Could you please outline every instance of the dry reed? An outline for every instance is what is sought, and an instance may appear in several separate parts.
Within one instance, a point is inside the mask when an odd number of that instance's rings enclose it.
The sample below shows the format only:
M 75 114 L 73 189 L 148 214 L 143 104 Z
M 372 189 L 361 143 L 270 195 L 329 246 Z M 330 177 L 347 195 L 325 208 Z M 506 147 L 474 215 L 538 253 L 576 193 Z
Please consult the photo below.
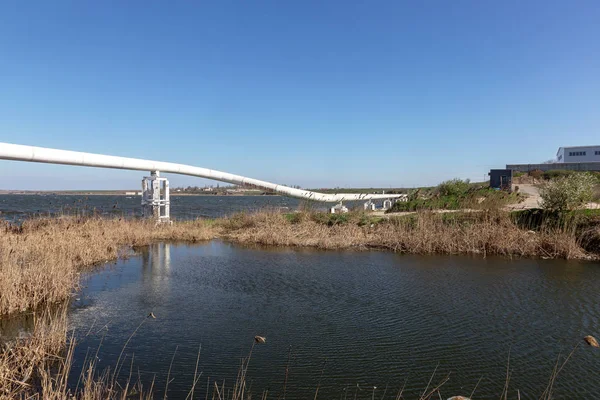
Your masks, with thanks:
M 67 298 L 79 282 L 79 273 L 87 267 L 129 254 L 134 247 L 145 245 L 157 240 L 172 240 L 197 241 L 215 238 L 215 231 L 207 222 L 198 221 L 156 226 L 149 221 L 113 219 L 62 217 L 54 219 L 33 219 L 25 221 L 21 226 L 6 225 L 0 229 L 0 315 L 29 310 L 45 303 L 53 303 Z
M 566 228 L 541 230 L 536 232 L 519 229 L 506 212 L 488 213 L 473 213 L 466 218 L 455 215 L 445 215 L 428 212 L 423 212 L 410 216 L 385 220 L 375 223 L 365 220 L 365 215 L 359 213 L 342 219 L 342 223 L 327 224 L 320 221 L 314 214 L 308 213 L 300 214 L 291 219 L 282 214 L 263 212 L 254 214 L 234 216 L 218 222 L 224 228 L 221 234 L 228 239 L 239 243 L 284 246 L 301 246 L 328 249 L 382 249 L 405 253 L 420 254 L 462 254 L 499 255 L 513 257 L 535 257 L 573 259 L 586 259 L 596 257 L 589 254 L 581 247 L 578 239 L 573 230 Z
M 37 399 L 60 400 L 71 398 L 86 400 L 115 399 L 150 399 L 152 391 L 144 389 L 139 381 L 133 384 L 131 374 L 122 385 L 107 371 L 97 372 L 95 358 L 86 359 L 75 389 L 69 379 L 74 359 L 75 341 L 73 336 L 68 336 L 67 327 L 67 316 L 68 304 L 63 304 L 56 308 L 46 308 L 38 314 L 34 313 L 33 331 L 30 336 L 23 338 L 15 338 L 9 342 L 3 344 L 0 353 L 0 399 Z
M 80 272 L 96 264 L 129 255 L 134 248 L 158 241 L 181 241 L 196 242 L 220 237 L 228 240 L 245 244 L 312 247 L 324 249 L 382 249 L 405 253 L 424 254 L 467 254 L 574 259 L 583 259 L 595 257 L 585 251 L 573 229 L 566 226 L 544 229 L 535 232 L 521 229 L 511 220 L 508 213 L 498 212 L 473 213 L 467 218 L 423 212 L 412 216 L 375 221 L 366 214 L 360 213 L 331 217 L 326 214 L 307 211 L 289 215 L 274 212 L 264 211 L 251 214 L 240 214 L 216 220 L 203 220 L 157 225 L 150 221 L 117 219 L 64 217 L 26 220 L 21 226 L 5 225 L 0 231 L 0 316 L 33 309 L 44 303 L 53 303 L 67 298 L 78 285 Z M 600 236 L 600 230 L 596 227 L 591 236 L 588 229 L 587 241 Z
M 19 394 L 37 392 L 40 386 L 42 377 L 49 384 L 50 375 L 47 366 L 55 361 L 64 360 L 62 353 L 67 341 L 67 307 L 63 305 L 56 308 L 47 308 L 37 313 L 33 313 L 33 329 L 30 335 L 24 338 L 15 338 L 10 341 L 0 344 L 0 399 L 16 398 Z

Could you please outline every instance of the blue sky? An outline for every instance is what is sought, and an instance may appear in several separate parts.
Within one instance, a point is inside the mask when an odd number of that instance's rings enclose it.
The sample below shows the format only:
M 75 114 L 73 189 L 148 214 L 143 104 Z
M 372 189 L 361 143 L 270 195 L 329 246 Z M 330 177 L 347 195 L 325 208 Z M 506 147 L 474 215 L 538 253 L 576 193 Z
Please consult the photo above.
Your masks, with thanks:
M 0 1 L 0 141 L 185 163 L 302 187 L 343 186 L 408 186 L 433 184 L 454 177 L 482 180 L 489 168 L 520 162 L 539 162 L 552 158 L 559 146 L 600 143 L 600 1 L 440 1 L 217 1 L 213 2 L 105 1 L 51 1 L 44 2 Z M 143 173 L 0 161 L 1 189 L 83 189 L 136 188 Z M 204 180 L 170 175 L 171 185 L 205 185 Z

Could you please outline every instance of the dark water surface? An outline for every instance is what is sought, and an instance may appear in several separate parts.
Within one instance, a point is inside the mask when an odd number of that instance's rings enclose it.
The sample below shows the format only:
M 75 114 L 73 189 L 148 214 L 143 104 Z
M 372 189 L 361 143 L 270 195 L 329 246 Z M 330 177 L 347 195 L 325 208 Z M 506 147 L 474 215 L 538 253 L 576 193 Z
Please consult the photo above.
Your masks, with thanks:
M 558 355 L 567 355 L 585 334 L 600 335 L 600 264 L 490 258 L 404 256 L 381 252 L 329 252 L 282 249 L 250 249 L 215 241 L 198 246 L 154 245 L 137 257 L 111 265 L 87 278 L 86 286 L 76 302 L 70 319 L 78 337 L 75 374 L 82 364 L 88 349 L 93 352 L 101 342 L 99 367 L 114 366 L 126 340 L 144 320 L 124 352 L 129 355 L 122 376 L 128 375 L 130 355 L 135 354 L 134 370 L 148 384 L 155 375 L 157 388 L 162 389 L 176 348 L 169 389 L 169 399 L 185 398 L 192 383 L 198 347 L 202 345 L 199 370 L 204 371 L 196 393 L 203 398 L 208 377 L 226 380 L 226 386 L 233 383 L 241 357 L 248 354 L 254 335 L 267 336 L 267 343 L 254 348 L 248 374 L 256 398 L 267 388 L 271 398 L 277 398 L 281 392 L 289 346 L 292 350 L 287 398 L 312 399 L 323 370 L 319 399 L 340 398 L 346 387 L 352 399 L 358 384 L 357 398 L 373 398 L 381 398 L 388 384 L 387 398 L 392 398 L 406 379 L 406 398 L 418 398 L 437 365 L 434 384 L 450 373 L 450 380 L 441 390 L 442 399 L 458 394 L 469 395 L 481 377 L 475 399 L 499 398 L 504 384 L 508 356 L 510 351 L 510 398 L 516 398 L 518 388 L 522 399 L 537 399 L 545 388 Z M 580 345 L 558 379 L 555 398 L 600 399 L 600 351 Z M 152 311 L 157 319 L 144 319 Z
M 132 217 L 141 215 L 141 196 L 123 196 L 95 195 L 91 196 L 75 195 L 52 195 L 0 195 L 0 218 L 12 221 L 19 221 L 31 216 L 43 215 L 70 214 L 80 214 L 89 215 L 93 213 L 104 216 L 117 216 Z M 278 196 L 175 196 L 171 195 L 171 218 L 179 220 L 185 220 L 203 217 L 212 218 L 219 217 L 245 211 L 254 211 L 262 209 L 291 210 L 296 210 L 300 202 L 296 199 Z

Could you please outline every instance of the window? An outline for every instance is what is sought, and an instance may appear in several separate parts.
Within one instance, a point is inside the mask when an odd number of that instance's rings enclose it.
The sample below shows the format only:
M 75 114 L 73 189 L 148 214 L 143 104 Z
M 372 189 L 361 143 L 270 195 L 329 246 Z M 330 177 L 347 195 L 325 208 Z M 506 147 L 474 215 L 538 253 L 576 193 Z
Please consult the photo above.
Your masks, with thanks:
M 584 156 L 586 155 L 586 151 L 581 151 L 577 152 L 569 152 L 569 156 Z
M 600 151 L 595 151 L 595 155 L 600 155 Z

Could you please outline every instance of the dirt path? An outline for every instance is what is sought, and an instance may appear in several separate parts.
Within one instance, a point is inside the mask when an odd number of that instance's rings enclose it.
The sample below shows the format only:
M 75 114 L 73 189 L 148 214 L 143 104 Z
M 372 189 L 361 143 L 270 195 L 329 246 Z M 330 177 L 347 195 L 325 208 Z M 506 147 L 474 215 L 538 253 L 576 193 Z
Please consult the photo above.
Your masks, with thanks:
M 541 199 L 539 192 L 539 188 L 532 184 L 522 184 L 518 185 L 515 185 L 519 187 L 519 193 L 524 194 L 527 196 L 523 202 L 509 205 L 505 207 L 508 210 L 521 210 L 525 209 L 538 208 L 540 207 Z M 515 184 L 512 188 L 514 189 Z

